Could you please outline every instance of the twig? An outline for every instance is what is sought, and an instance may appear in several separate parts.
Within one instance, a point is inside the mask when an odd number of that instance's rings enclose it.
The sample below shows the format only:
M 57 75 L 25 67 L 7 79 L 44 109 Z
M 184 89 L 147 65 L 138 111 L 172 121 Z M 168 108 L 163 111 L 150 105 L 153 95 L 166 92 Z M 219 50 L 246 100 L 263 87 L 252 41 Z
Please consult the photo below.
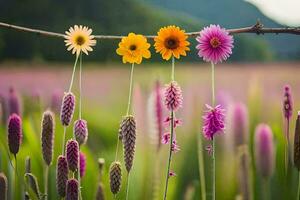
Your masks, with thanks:
M 289 34 L 300 35 L 300 29 L 299 27 L 295 28 L 291 27 L 275 28 L 264 28 L 263 24 L 261 22 L 257 21 L 255 25 L 247 27 L 241 28 L 231 29 L 227 29 L 230 34 L 252 33 L 259 34 L 271 33 L 278 34 Z M 0 27 L 2 27 L 19 31 L 35 33 L 35 34 L 40 35 L 51 37 L 55 37 L 64 38 L 65 34 L 48 31 L 43 30 L 24 27 L 10 24 L 2 22 L 0 22 Z M 121 35 L 95 35 L 96 40 L 97 39 L 110 39 L 112 40 L 117 39 L 121 39 L 125 36 Z M 188 32 L 187 35 L 191 37 L 195 37 L 199 35 L 199 32 Z M 151 39 L 152 39 L 156 36 L 153 35 L 147 35 L 144 37 Z

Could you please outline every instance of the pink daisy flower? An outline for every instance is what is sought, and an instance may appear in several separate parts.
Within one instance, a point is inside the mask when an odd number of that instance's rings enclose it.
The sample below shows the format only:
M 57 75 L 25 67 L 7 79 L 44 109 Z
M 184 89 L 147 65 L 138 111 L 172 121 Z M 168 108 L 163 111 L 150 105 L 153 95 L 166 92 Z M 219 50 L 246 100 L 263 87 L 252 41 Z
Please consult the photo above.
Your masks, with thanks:
M 205 27 L 200 33 L 200 34 L 196 39 L 199 43 L 196 47 L 199 51 L 198 53 L 199 57 L 202 57 L 204 61 L 208 62 L 212 62 L 215 64 L 222 62 L 222 61 L 227 59 L 232 53 L 233 44 L 234 40 L 233 41 L 233 36 L 229 35 L 228 31 L 225 30 L 227 29 L 222 28 L 218 25 L 210 25 L 209 27 Z

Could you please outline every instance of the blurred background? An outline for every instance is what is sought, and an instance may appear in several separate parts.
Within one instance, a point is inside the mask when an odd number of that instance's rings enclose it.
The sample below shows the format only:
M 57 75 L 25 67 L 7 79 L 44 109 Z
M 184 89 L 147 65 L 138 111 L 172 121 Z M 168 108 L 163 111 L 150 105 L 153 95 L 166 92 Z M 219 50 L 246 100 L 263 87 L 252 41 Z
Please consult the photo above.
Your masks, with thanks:
M 198 0 L 108 0 L 63 1 L 53 0 L 0 0 L 0 21 L 8 23 L 62 33 L 74 24 L 83 24 L 93 28 L 93 34 L 108 34 L 121 35 L 133 32 L 144 34 L 155 34 L 161 26 L 175 24 L 189 32 L 202 30 L 203 26 L 215 23 L 228 28 L 236 28 L 254 25 L 258 18 L 267 27 L 299 26 L 299 12 L 292 9 L 298 5 L 296 0 L 290 0 L 283 5 L 278 1 L 248 1 L 232 0 L 220 1 Z M 279 35 L 271 34 L 266 35 L 242 34 L 234 37 L 235 43 L 233 53 L 228 62 L 216 66 L 216 80 L 217 102 L 222 104 L 229 113 L 231 107 L 240 101 L 247 106 L 249 113 L 248 142 L 250 183 L 254 199 L 263 199 L 262 181 L 255 167 L 253 136 L 255 127 L 261 122 L 268 123 L 273 130 L 276 155 L 275 162 L 275 172 L 270 180 L 271 199 L 296 199 L 297 172 L 290 164 L 288 177 L 284 170 L 284 122 L 282 114 L 283 89 L 286 84 L 291 85 L 294 102 L 294 115 L 297 113 L 300 85 L 299 75 L 300 43 L 299 36 L 284 34 Z M 63 129 L 59 120 L 59 110 L 61 99 L 69 84 L 74 56 L 67 52 L 63 40 L 58 38 L 52 38 L 0 28 L 0 93 L 1 101 L 0 170 L 11 175 L 6 148 L 6 121 L 8 113 L 7 104 L 12 91 L 19 97 L 22 110 L 24 138 L 19 155 L 19 170 L 22 175 L 26 156 L 30 156 L 32 160 L 32 173 L 37 176 L 42 191 L 43 189 L 43 164 L 40 141 L 40 123 L 43 111 L 50 107 L 57 116 L 56 125 L 54 159 L 50 169 L 50 180 L 49 199 L 57 199 L 55 187 L 55 172 L 56 158 L 60 154 Z M 129 81 L 130 66 L 121 63 L 121 59 L 115 52 L 119 40 L 99 40 L 91 55 L 83 57 L 83 117 L 88 121 L 89 135 L 87 145 L 81 150 L 87 155 L 87 171 L 82 180 L 82 193 L 84 199 L 94 199 L 99 181 L 97 162 L 98 157 L 105 157 L 106 163 L 102 181 L 105 187 L 105 195 L 107 199 L 114 199 L 109 189 L 108 171 L 110 163 L 114 160 L 119 123 L 126 110 Z M 170 179 L 169 199 L 180 200 L 200 199 L 201 193 L 200 188 L 198 158 L 197 152 L 202 151 L 204 155 L 208 200 L 211 198 L 211 158 L 204 149 L 209 144 L 203 140 L 203 148 L 198 149 L 197 138 L 201 137 L 202 117 L 205 103 L 210 103 L 210 66 L 202 62 L 196 55 L 194 38 L 190 38 L 191 52 L 176 62 L 176 79 L 183 89 L 184 105 L 177 115 L 184 123 L 178 130 L 177 139 L 182 150 L 173 156 L 172 167 L 177 176 Z M 162 86 L 170 81 L 171 63 L 162 61 L 151 46 L 152 58 L 135 68 L 134 83 L 133 108 L 138 124 L 136 155 L 131 180 L 129 199 L 134 200 L 162 199 L 168 147 L 163 145 L 157 153 L 157 133 L 153 124 L 153 93 L 157 80 Z M 217 199 L 240 199 L 238 152 L 233 143 L 233 135 L 230 129 L 234 123 L 228 116 L 226 133 L 217 138 Z M 125 195 L 126 176 L 124 172 L 121 192 L 116 199 L 124 199 Z M 18 200 L 22 198 L 24 188 L 22 185 L 17 193 Z M 78 95 L 78 78 L 76 74 L 74 92 Z M 291 139 L 294 128 L 294 117 L 291 124 Z M 68 138 L 72 138 L 72 127 L 68 130 Z M 122 152 L 120 148 L 119 157 L 122 162 Z

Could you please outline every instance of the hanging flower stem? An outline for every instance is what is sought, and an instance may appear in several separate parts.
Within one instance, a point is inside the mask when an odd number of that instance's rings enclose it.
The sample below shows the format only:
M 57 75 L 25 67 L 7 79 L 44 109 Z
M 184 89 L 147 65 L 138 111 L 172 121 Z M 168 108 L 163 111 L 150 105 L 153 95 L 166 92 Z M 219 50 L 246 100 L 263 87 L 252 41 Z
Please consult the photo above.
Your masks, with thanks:
M 197 134 L 198 144 L 198 154 L 199 170 L 200 180 L 201 192 L 202 200 L 206 200 L 206 189 L 205 176 L 204 163 L 203 152 L 203 148 L 202 139 L 200 134 Z
M 45 200 L 49 199 L 48 198 L 48 181 L 49 171 L 49 167 L 47 164 L 45 167 L 45 172 L 43 173 L 45 173 L 44 177 L 45 175 L 44 180 L 44 188 Z
M 78 60 L 79 56 L 80 55 L 77 55 L 75 60 L 73 68 L 72 75 L 69 87 L 68 92 L 71 92 L 74 80 L 75 73 Z M 66 126 L 64 126 L 63 138 L 62 147 L 62 155 L 65 155 L 65 147 L 66 131 Z
M 80 63 L 79 70 L 79 119 L 81 119 L 82 111 L 82 53 L 81 51 L 79 58 L 79 65 Z M 80 166 L 80 162 L 78 162 L 78 165 L 77 170 L 78 168 L 77 175 L 78 185 L 79 199 L 82 200 L 81 187 L 81 183 Z M 79 147 L 79 153 L 80 151 L 80 145 Z
M 133 80 L 134 64 L 135 63 L 132 63 L 131 70 L 130 79 L 129 94 L 128 99 L 128 103 L 126 115 L 128 115 L 131 109 L 131 102 L 132 94 Z
M 174 135 L 174 112 L 172 109 L 170 112 L 170 137 L 169 154 L 167 168 L 166 179 L 164 195 L 164 200 L 166 200 L 167 199 L 168 183 L 170 175 L 170 168 L 172 156 L 172 147 Z M 172 67 L 171 80 L 174 81 L 175 79 L 175 60 L 173 55 L 172 60 Z
M 215 152 L 215 140 L 216 139 L 212 138 L 212 173 L 213 179 L 212 184 L 213 182 L 212 188 L 212 190 L 213 200 L 217 199 L 216 198 L 216 169 Z M 215 63 L 211 62 L 211 77 L 212 95 L 212 107 L 216 106 L 215 105 L 215 69 L 214 64 Z
M 71 92 L 74 80 L 74 77 L 76 69 L 77 63 L 79 56 L 80 55 L 76 56 L 75 62 L 73 68 L 71 80 L 69 87 L 68 93 L 69 92 Z
M 126 115 L 127 117 L 131 111 L 131 100 L 132 96 L 133 84 L 134 66 L 134 63 L 132 63 L 130 77 L 129 93 L 128 98 L 128 103 Z M 128 172 L 127 177 L 126 194 L 126 200 L 128 199 L 130 179 L 130 172 Z M 118 138 L 118 142 L 117 145 L 118 147 L 119 140 Z M 117 152 L 116 155 L 117 157 Z

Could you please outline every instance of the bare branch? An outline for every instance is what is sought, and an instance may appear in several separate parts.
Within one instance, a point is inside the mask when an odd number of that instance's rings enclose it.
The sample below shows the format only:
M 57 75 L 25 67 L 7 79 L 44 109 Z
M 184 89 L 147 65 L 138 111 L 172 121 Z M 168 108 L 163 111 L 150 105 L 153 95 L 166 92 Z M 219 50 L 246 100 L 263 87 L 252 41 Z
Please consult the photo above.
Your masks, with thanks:
M 252 33 L 259 34 L 271 33 L 278 34 L 289 34 L 300 35 L 300 28 L 294 28 L 290 27 L 282 28 L 264 28 L 262 24 L 258 21 L 255 25 L 248 27 L 232 29 L 227 29 L 230 34 Z M 65 34 L 47 31 L 36 29 L 19 26 L 9 24 L 1 22 L 0 23 L 0 27 L 2 27 L 12 29 L 19 31 L 28 32 L 34 33 L 40 35 L 52 37 L 58 37 L 62 38 L 66 35 Z M 124 37 L 125 36 L 119 35 L 95 35 L 96 40 L 97 39 L 120 39 Z M 199 35 L 199 32 L 188 32 L 187 35 L 191 37 L 195 37 Z M 145 37 L 152 39 L 156 36 L 153 35 L 146 35 Z

